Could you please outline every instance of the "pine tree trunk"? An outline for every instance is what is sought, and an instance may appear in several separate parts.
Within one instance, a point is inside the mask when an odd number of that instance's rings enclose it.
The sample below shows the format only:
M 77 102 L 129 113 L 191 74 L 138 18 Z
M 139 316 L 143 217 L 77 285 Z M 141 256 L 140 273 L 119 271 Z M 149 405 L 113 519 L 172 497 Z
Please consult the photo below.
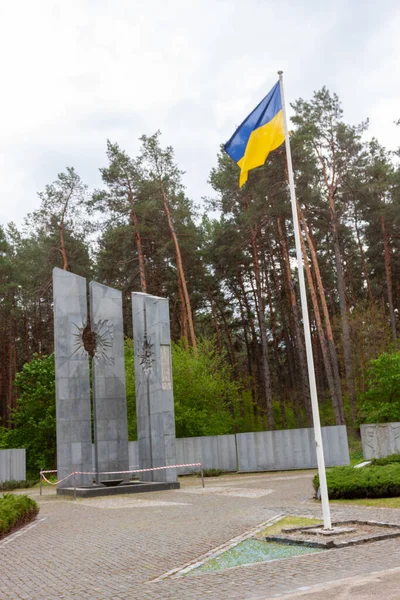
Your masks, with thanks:
M 133 193 L 130 189 L 129 193 L 130 215 L 130 220 L 131 226 L 133 230 L 133 234 L 135 239 L 138 256 L 139 273 L 140 281 L 141 293 L 147 293 L 147 286 L 145 272 L 145 266 L 141 235 L 138 228 L 138 221 L 137 216 L 134 205 L 134 198 Z
M 257 337 L 256 334 L 253 316 L 252 312 L 247 295 L 244 284 L 243 279 L 240 273 L 238 271 L 237 275 L 237 279 L 239 284 L 240 290 L 241 288 L 243 298 L 243 302 L 246 308 L 247 315 L 247 319 L 249 323 L 253 341 L 256 342 Z
M 175 299 L 173 305 L 173 307 L 171 317 L 171 326 L 170 328 L 171 332 L 171 336 L 174 341 L 175 339 L 175 335 L 174 335 L 176 324 L 176 318 L 177 311 L 178 301 L 179 300 Z
M 341 253 L 339 244 L 338 227 L 334 203 L 334 195 L 329 191 L 330 216 L 331 220 L 330 222 L 333 239 L 334 252 L 339 300 L 341 316 L 343 350 L 348 394 L 350 402 L 351 412 L 353 422 L 355 421 L 357 409 L 356 404 L 356 394 L 352 358 L 352 354 L 350 334 L 350 329 L 347 311 L 347 306 L 345 292 L 345 287 L 343 270 Z
M 249 344 L 250 356 L 248 357 L 249 367 L 249 373 L 251 373 L 252 381 L 252 394 L 253 402 L 256 403 L 258 395 L 257 390 L 257 385 L 256 376 L 257 370 L 255 366 L 256 357 L 257 339 L 253 316 L 248 297 L 245 288 L 242 276 L 238 270 L 237 277 L 238 282 L 240 288 L 242 292 L 243 302 L 246 309 L 247 316 L 247 320 L 249 324 L 251 333 L 251 341 Z
M 1 354 L 0 377 L 0 422 L 4 425 L 7 421 L 7 372 L 8 374 L 7 365 L 7 337 L 5 334 L 7 326 L 7 316 L 6 312 L 3 307 L 4 314 L 4 318 L 2 320 L 2 326 L 1 330 L 5 333 L 1 337 Z
M 226 336 L 227 340 L 228 352 L 230 356 L 232 368 L 234 373 L 235 377 L 238 377 L 238 364 L 235 350 L 232 338 L 231 331 L 222 307 L 216 302 L 216 305 L 219 310 L 224 326 Z
M 10 314 L 8 332 L 8 370 L 7 381 L 8 385 L 7 394 L 7 408 L 6 412 L 7 416 L 7 425 L 10 426 L 10 420 L 12 408 L 13 384 L 13 345 L 15 345 L 15 341 L 13 338 L 13 305 L 12 305 Z
M 295 365 L 295 353 L 294 353 L 292 341 L 289 335 L 290 327 L 290 317 L 288 317 L 286 309 L 286 304 L 283 300 L 282 286 L 281 285 L 276 272 L 275 264 L 278 259 L 276 259 L 269 239 L 267 239 L 267 243 L 270 257 L 270 271 L 272 275 L 272 280 L 274 287 L 274 293 L 280 307 L 280 317 L 282 324 L 283 337 L 286 353 L 289 376 L 288 387 L 295 391 L 297 396 L 297 381 Z M 297 417 L 301 416 L 301 412 L 297 410 Z M 298 421 L 299 427 L 302 426 L 302 422 Z
M 271 329 L 273 341 L 274 353 L 274 360 L 278 383 L 278 388 L 280 400 L 280 407 L 282 426 L 285 429 L 287 424 L 286 420 L 285 401 L 283 385 L 283 377 L 282 370 L 279 358 L 279 347 L 277 333 L 275 312 L 273 307 L 271 290 L 268 278 L 268 273 L 265 273 L 265 279 L 266 287 L 269 309 Z
M 264 390 L 266 403 L 268 423 L 269 429 L 275 429 L 275 421 L 273 411 L 270 372 L 268 358 L 268 348 L 266 327 L 264 309 L 264 303 L 262 295 L 260 269 L 258 255 L 258 250 L 256 242 L 256 230 L 251 227 L 250 232 L 251 246 L 255 279 L 256 284 L 257 304 L 258 319 L 259 323 L 261 339 L 262 353 L 263 376 Z
M 358 245 L 362 261 L 364 275 L 367 287 L 368 297 L 371 303 L 374 301 L 372 293 L 371 288 L 368 272 L 365 256 L 360 237 L 359 229 L 358 228 L 357 220 L 355 217 L 355 227 Z
M 164 207 L 171 235 L 175 248 L 177 267 L 178 272 L 181 282 L 183 295 L 185 303 L 190 335 L 194 353 L 197 354 L 197 343 L 195 333 L 192 313 L 190 300 L 187 288 L 187 286 L 181 255 L 179 243 L 175 230 L 167 198 L 162 180 L 160 178 L 159 182 L 163 200 Z
M 356 303 L 355 289 L 354 280 L 351 267 L 351 262 L 346 260 L 346 269 L 344 272 L 344 289 L 348 291 L 347 297 L 350 298 L 350 304 L 355 307 Z
M 16 406 L 16 395 L 14 389 L 14 383 L 15 377 L 17 373 L 17 362 L 16 341 L 17 336 L 15 319 L 13 316 L 13 326 L 12 349 L 12 377 L 10 395 L 11 393 L 11 405 L 12 411 Z
M 38 309 L 39 317 L 38 321 L 39 325 L 38 330 L 38 354 L 41 355 L 42 353 L 42 336 L 43 338 L 42 331 L 42 310 L 40 298 L 39 296 L 38 303 Z
M 281 247 L 283 267 L 283 273 L 287 290 L 289 295 L 289 299 L 291 311 L 293 317 L 294 329 L 294 336 L 299 364 L 304 405 L 306 412 L 308 425 L 312 426 L 313 422 L 312 415 L 310 391 L 309 386 L 307 366 L 304 342 L 300 325 L 300 321 L 293 280 L 290 266 L 290 262 L 286 238 L 286 231 L 284 225 L 281 220 L 281 217 L 277 217 L 276 221 L 279 241 Z
M 24 316 L 24 324 L 25 344 L 26 362 L 30 362 L 31 360 L 31 349 L 29 335 L 29 331 L 28 320 L 26 314 Z
M 238 301 L 241 319 L 243 326 L 243 331 L 245 344 L 246 348 L 247 364 L 247 371 L 250 382 L 253 377 L 252 365 L 251 358 L 251 351 L 249 337 L 249 333 L 247 325 L 247 321 L 245 317 L 245 312 L 242 299 L 239 293 L 235 293 L 236 297 Z M 239 405 L 240 409 L 240 414 L 241 418 L 244 418 L 245 414 L 243 402 L 243 397 L 241 397 Z
M 181 328 L 181 338 L 183 341 L 185 348 L 188 349 L 188 341 L 187 320 L 187 316 L 186 305 L 183 293 L 181 278 L 178 272 L 178 287 L 180 299 L 181 309 L 181 316 L 180 320 Z
M 315 288 L 311 272 L 303 236 L 301 234 L 300 238 L 303 256 L 303 260 L 307 278 L 315 320 L 319 340 L 321 348 L 323 362 L 329 389 L 331 396 L 336 426 L 344 424 L 343 417 L 341 413 L 334 380 L 327 342 L 325 337 Z
M 389 310 L 393 341 L 396 342 L 397 337 L 397 333 L 393 301 L 392 279 L 391 264 L 390 252 L 389 239 L 385 223 L 384 217 L 382 214 L 381 219 L 381 227 L 383 236 L 384 248 L 384 256 L 386 277 L 387 291 Z
M 67 254 L 65 246 L 64 231 L 64 223 L 62 220 L 59 225 L 59 230 L 60 248 L 62 257 L 63 265 L 63 270 L 68 270 L 69 267 L 68 262 Z
M 216 334 L 217 338 L 217 342 L 219 350 L 221 351 L 223 346 L 222 343 L 221 333 L 215 311 L 214 306 L 214 302 L 212 296 L 212 294 L 210 290 L 208 290 L 208 295 L 210 303 L 211 311 L 214 327 Z
M 329 312 L 327 304 L 325 292 L 319 267 L 318 260 L 313 242 L 310 234 L 309 229 L 301 209 L 298 204 L 298 209 L 300 218 L 307 241 L 310 252 L 311 261 L 313 266 L 315 276 L 325 322 L 325 326 L 327 335 L 327 344 L 332 365 L 332 369 L 335 383 L 336 395 L 341 414 L 341 418 L 344 422 L 344 411 L 338 358 L 334 341 Z

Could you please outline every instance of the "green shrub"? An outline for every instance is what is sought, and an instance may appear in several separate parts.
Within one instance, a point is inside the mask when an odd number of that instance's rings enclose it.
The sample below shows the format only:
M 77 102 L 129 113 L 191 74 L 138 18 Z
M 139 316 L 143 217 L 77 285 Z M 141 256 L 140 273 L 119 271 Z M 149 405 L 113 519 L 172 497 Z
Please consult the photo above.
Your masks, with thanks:
M 392 454 L 385 457 L 373 459 L 371 460 L 372 465 L 383 466 L 389 464 L 396 463 L 400 463 L 400 454 Z
M 376 423 L 400 421 L 400 352 L 394 352 L 392 353 L 383 353 L 376 359 L 371 360 L 368 367 L 366 379 L 367 391 L 364 396 L 360 398 L 362 403 L 361 407 L 360 422 L 365 423 Z
M 34 473 L 36 478 L 40 469 L 52 468 L 55 464 L 56 450 L 56 420 L 55 395 L 54 355 L 42 356 L 34 354 L 31 362 L 25 364 L 22 369 L 15 377 L 15 384 L 20 394 L 11 418 L 14 428 L 7 431 L 5 440 L 2 441 L 3 447 L 14 448 L 26 448 L 26 463 L 28 478 Z
M 221 475 L 225 473 L 225 471 L 221 469 L 204 469 L 203 472 L 204 477 L 216 477 Z M 197 475 L 201 476 L 201 472 Z
M 36 502 L 27 495 L 15 495 L 7 493 L 0 497 L 0 538 L 9 533 L 15 528 L 25 524 L 36 516 L 39 512 L 39 508 Z
M 331 499 L 381 498 L 395 497 L 400 496 L 400 463 L 391 463 L 384 466 L 369 466 L 357 469 L 350 467 L 338 467 L 330 469 L 327 473 L 328 494 Z M 318 491 L 319 485 L 319 478 L 317 474 L 313 480 L 314 489 Z
M 192 348 L 186 349 L 183 343 L 179 344 L 171 343 L 173 376 L 173 386 L 175 405 L 175 420 L 177 437 L 186 437 L 227 434 L 234 431 L 235 421 L 239 420 L 240 386 L 233 378 L 232 369 L 223 352 L 219 351 L 212 340 L 199 339 L 197 355 Z
M 7 481 L 0 482 L 0 492 L 6 491 L 10 491 L 16 489 L 23 489 L 32 487 L 39 482 L 39 478 L 31 479 L 20 481 L 11 480 Z

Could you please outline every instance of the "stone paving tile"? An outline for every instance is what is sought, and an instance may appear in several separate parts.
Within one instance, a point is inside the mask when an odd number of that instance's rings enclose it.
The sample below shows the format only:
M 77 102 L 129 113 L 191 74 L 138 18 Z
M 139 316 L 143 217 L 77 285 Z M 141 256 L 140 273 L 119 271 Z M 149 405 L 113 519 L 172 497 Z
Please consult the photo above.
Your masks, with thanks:
M 316 554 L 249 566 L 238 567 L 222 572 L 151 581 L 209 551 L 280 513 L 321 516 L 321 505 L 312 501 L 311 472 L 228 476 L 206 480 L 206 490 L 199 493 L 199 479 L 185 478 L 182 490 L 141 494 L 139 503 L 122 496 L 120 502 L 112 498 L 97 505 L 98 499 L 73 502 L 58 499 L 47 490 L 41 501 L 40 518 L 47 518 L 6 545 L 0 542 L 0 600 L 85 599 L 101 600 L 156 599 L 238 599 L 257 600 L 294 591 L 299 587 L 399 566 L 400 540 L 396 539 L 360 546 L 326 551 Z M 360 518 L 400 523 L 400 511 L 359 507 L 339 506 L 332 504 L 332 519 Z M 231 490 L 239 490 L 236 496 Z

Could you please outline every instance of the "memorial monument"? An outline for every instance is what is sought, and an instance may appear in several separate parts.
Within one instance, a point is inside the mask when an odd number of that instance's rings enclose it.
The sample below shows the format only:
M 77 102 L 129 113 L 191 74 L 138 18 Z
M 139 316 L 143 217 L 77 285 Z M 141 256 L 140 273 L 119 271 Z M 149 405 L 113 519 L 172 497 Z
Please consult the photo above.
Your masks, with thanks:
M 53 272 L 57 442 L 57 468 L 59 481 L 76 470 L 85 474 L 75 476 L 76 495 L 87 496 L 146 491 L 179 487 L 175 468 L 141 474 L 141 480 L 148 483 L 129 483 L 130 475 L 114 473 L 130 470 L 129 460 L 123 336 L 122 295 L 120 291 L 95 282 L 89 284 L 90 314 L 88 319 L 88 300 L 86 279 L 56 267 Z M 174 413 L 172 385 L 168 300 L 144 294 L 132 294 L 134 332 L 138 436 L 140 469 L 172 465 L 176 463 Z M 70 478 L 59 483 L 57 493 L 72 494 L 72 482 Z M 92 402 L 91 397 L 89 363 L 90 359 L 92 367 Z
M 132 293 L 132 309 L 135 357 L 136 404 L 140 469 L 176 465 L 174 405 L 172 386 L 171 344 L 170 337 L 169 304 L 167 299 L 140 293 Z M 176 469 L 171 468 L 142 474 L 142 479 L 148 481 L 159 481 L 170 482 L 177 481 Z

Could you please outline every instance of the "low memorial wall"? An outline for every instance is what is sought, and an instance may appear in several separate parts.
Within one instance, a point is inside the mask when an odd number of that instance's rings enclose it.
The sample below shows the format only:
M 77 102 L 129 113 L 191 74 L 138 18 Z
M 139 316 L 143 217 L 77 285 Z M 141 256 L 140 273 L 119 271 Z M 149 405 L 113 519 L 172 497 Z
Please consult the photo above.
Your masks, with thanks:
M 26 481 L 26 453 L 25 449 L 7 449 L 5 450 L 0 450 L 0 482 L 9 481 Z
M 400 453 L 400 422 L 390 422 L 392 423 L 376 424 L 363 424 L 360 426 L 363 454 L 365 460 L 370 460 L 374 458 L 381 458 L 391 454 L 396 454 Z
M 269 431 L 236 434 L 238 462 L 238 470 L 242 472 L 284 470 L 317 468 L 317 463 L 314 433 L 312 428 Z M 325 460 L 326 466 L 342 466 L 350 464 L 346 426 L 322 427 L 322 436 Z
M 188 464 L 201 461 L 204 469 L 219 469 L 225 471 L 237 471 L 237 459 L 235 435 L 208 436 L 185 438 L 176 438 L 177 464 Z M 191 472 L 183 467 L 177 470 L 179 475 Z
M 176 445 L 177 464 L 187 464 L 201 461 L 205 469 L 218 469 L 229 472 L 239 471 L 243 472 L 285 470 L 316 468 L 317 464 L 313 428 L 297 429 L 246 433 L 227 435 L 184 438 L 176 438 Z M 347 435 L 347 431 L 345 426 L 322 427 L 322 433 L 326 466 L 341 466 L 350 464 Z M 139 463 L 137 442 L 129 442 L 129 460 L 130 468 L 135 468 Z M 177 470 L 180 475 L 187 474 L 196 470 L 183 467 Z
M 231 472 L 239 471 L 244 472 L 290 470 L 316 468 L 317 463 L 313 428 L 255 432 L 225 435 L 182 438 L 176 438 L 176 464 L 189 464 L 202 461 L 204 469 L 215 469 Z M 322 434 L 326 466 L 344 466 L 350 464 L 346 426 L 322 427 Z M 139 466 L 138 442 L 132 440 L 129 444 L 129 468 L 133 470 Z M 189 474 L 199 469 L 182 467 L 176 470 L 179 475 Z M 94 451 L 93 453 L 93 471 L 94 469 Z

